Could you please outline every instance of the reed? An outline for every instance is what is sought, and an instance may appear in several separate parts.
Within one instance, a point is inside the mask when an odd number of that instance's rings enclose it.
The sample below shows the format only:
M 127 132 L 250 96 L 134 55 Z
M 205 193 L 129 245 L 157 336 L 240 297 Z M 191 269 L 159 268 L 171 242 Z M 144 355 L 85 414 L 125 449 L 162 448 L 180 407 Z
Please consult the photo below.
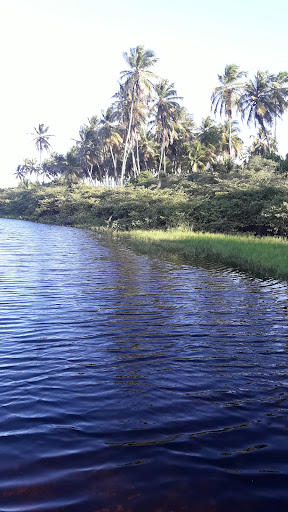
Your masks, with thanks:
M 288 241 L 280 238 L 231 235 L 204 233 L 199 233 L 177 229 L 167 231 L 153 230 L 149 231 L 137 230 L 129 232 L 118 232 L 113 235 L 126 240 L 131 247 L 145 253 L 160 256 L 178 255 L 191 263 L 195 260 L 201 258 L 219 263 L 245 271 L 261 277 L 269 277 L 288 280 Z

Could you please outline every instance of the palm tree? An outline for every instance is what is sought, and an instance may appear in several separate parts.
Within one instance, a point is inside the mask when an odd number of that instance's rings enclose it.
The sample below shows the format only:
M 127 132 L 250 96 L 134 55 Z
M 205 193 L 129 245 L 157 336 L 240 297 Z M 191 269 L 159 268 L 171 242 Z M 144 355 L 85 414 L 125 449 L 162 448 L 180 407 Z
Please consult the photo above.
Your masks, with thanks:
M 229 152 L 231 157 L 232 151 L 231 139 L 232 135 L 231 130 L 231 126 L 233 114 L 233 110 L 237 107 L 243 85 L 244 84 L 239 81 L 248 74 L 244 71 L 240 71 L 238 65 L 232 64 L 225 67 L 224 75 L 217 75 L 221 85 L 215 88 L 211 96 L 212 108 L 214 107 L 214 113 L 215 115 L 219 109 L 220 116 L 222 116 L 223 110 L 228 119 L 230 128 L 229 145 Z
M 245 86 L 240 102 L 241 102 L 242 117 L 247 116 L 247 124 L 250 125 L 253 121 L 255 126 L 259 126 L 265 135 L 267 142 L 269 153 L 270 151 L 270 143 L 267 128 L 272 126 L 274 116 L 277 109 L 275 102 L 275 97 L 273 87 L 273 83 L 274 77 L 267 72 L 269 71 L 264 72 L 258 71 L 254 77 L 254 80 L 250 80 Z
M 15 173 L 14 173 L 17 178 L 17 179 L 22 180 L 29 174 L 30 175 L 35 174 L 37 182 L 38 182 L 38 177 L 40 170 L 39 164 L 38 164 L 36 159 L 33 159 L 25 158 L 23 164 L 18 165 Z
M 20 163 L 17 167 L 16 172 L 14 174 L 19 181 L 20 182 L 26 177 L 27 173 L 27 169 L 25 165 L 21 164 Z
M 158 60 L 152 50 L 145 50 L 144 46 L 140 45 L 135 48 L 130 49 L 130 54 L 125 52 L 123 56 L 130 69 L 121 72 L 121 79 L 125 79 L 127 97 L 129 98 L 130 107 L 129 120 L 126 136 L 123 159 L 121 177 L 121 184 L 123 185 L 124 176 L 126 168 L 126 164 L 128 156 L 128 149 L 130 142 L 131 132 L 135 103 L 144 103 L 148 101 L 147 95 L 151 92 L 152 87 L 152 83 L 151 79 L 155 78 L 156 76 L 150 69 Z
M 67 165 L 65 169 L 63 169 L 64 173 L 63 174 L 64 181 L 68 187 L 71 187 L 72 183 L 78 183 L 83 176 L 82 174 L 80 158 L 79 151 L 78 147 L 75 145 L 66 153 L 65 157 Z
M 124 127 L 126 127 L 126 133 L 129 123 L 131 106 L 131 102 L 129 97 L 130 91 L 127 82 L 119 85 L 119 89 L 113 96 L 115 100 L 112 105 L 113 112 L 112 117 L 113 115 L 113 121 L 117 122 Z
M 117 174 L 117 154 L 114 154 L 120 146 L 123 141 L 121 136 L 119 132 L 119 128 L 115 127 L 115 122 L 114 124 L 115 117 L 112 105 L 105 111 L 107 112 L 102 111 L 102 117 L 99 123 L 100 126 L 99 135 L 102 141 L 104 148 L 110 152 L 113 164 L 114 170 L 114 175 L 115 183 L 117 184 L 118 177 Z
M 222 149 L 222 125 L 216 125 L 215 121 L 209 116 L 203 119 L 198 131 L 197 135 L 199 140 L 201 144 L 207 147 L 213 147 L 214 153 L 220 156 Z M 231 126 L 231 139 L 232 137 L 232 132 L 233 120 Z M 229 136 L 228 138 L 228 148 L 229 146 Z M 228 129 L 228 134 L 230 131 Z
M 133 116 L 130 123 L 131 103 L 131 91 L 129 83 L 127 81 L 123 84 L 120 84 L 119 90 L 113 97 L 115 100 L 112 106 L 113 111 L 112 114 L 113 121 L 117 121 L 121 124 L 117 128 L 122 137 L 122 139 L 125 143 L 126 154 L 124 155 L 125 159 L 124 166 L 126 171 L 127 162 L 130 152 L 132 155 L 132 163 L 135 177 L 140 172 L 139 149 L 139 142 L 140 132 L 147 117 L 147 104 L 143 103 L 140 101 L 134 101 Z M 122 178 L 121 182 L 123 183 L 124 174 L 121 172 Z M 136 158 L 134 152 L 134 147 L 136 144 Z M 123 172 L 123 161 L 122 163 L 122 170 Z
M 177 134 L 177 138 L 182 138 L 184 143 L 191 143 L 195 141 L 196 133 L 196 126 L 192 115 L 188 112 L 186 108 L 178 105 L 177 110 L 177 119 L 175 127 Z M 178 98 L 181 99 L 183 98 Z
M 176 133 L 175 129 L 178 118 L 179 119 L 181 111 L 178 101 L 182 99 L 181 97 L 177 96 L 177 92 L 174 88 L 174 84 L 170 84 L 168 80 L 162 79 L 154 87 L 156 95 L 153 108 L 155 115 L 157 137 L 161 144 L 161 151 L 159 167 L 159 173 L 162 165 L 162 160 L 164 160 L 164 172 L 166 172 L 166 155 L 165 150 L 169 145 L 173 143 L 173 138 Z
M 88 120 L 90 124 L 81 126 L 79 133 L 80 140 L 77 140 L 76 143 L 79 149 L 80 160 L 83 172 L 89 176 L 90 184 L 93 184 L 93 170 L 95 165 L 98 167 L 100 181 L 102 181 L 102 172 L 99 163 L 100 158 L 99 151 L 99 139 L 98 135 L 99 121 L 96 116 L 95 116 Z
M 35 127 L 34 128 L 35 133 L 30 134 L 35 135 L 36 133 L 36 136 L 33 140 L 35 141 L 35 145 L 39 152 L 39 164 L 41 170 L 42 160 L 42 151 L 44 150 L 48 151 L 49 150 L 51 146 L 49 142 L 49 138 L 53 136 L 47 133 L 49 129 L 49 127 L 44 128 L 44 124 L 39 124 L 38 127 L 39 128 Z
M 271 97 L 273 105 L 274 113 L 274 136 L 275 144 L 277 144 L 276 130 L 277 128 L 277 118 L 281 118 L 281 117 L 288 108 L 288 72 L 281 72 L 271 78 L 272 84 Z
M 157 151 L 157 147 L 158 145 L 155 139 L 155 138 L 150 131 L 146 132 L 143 131 L 141 134 L 140 143 L 140 151 L 141 157 L 144 162 L 146 172 L 147 170 L 148 172 L 148 161 L 150 165 L 150 171 L 151 169 L 155 170 L 155 158 Z
M 276 153 L 277 151 L 277 147 L 274 139 L 271 137 L 270 132 L 264 133 L 264 131 L 260 128 L 256 137 L 254 137 L 253 142 L 249 149 L 250 154 L 264 157 L 268 155 L 270 155 L 269 154 L 271 150 Z
M 67 160 L 65 156 L 61 154 L 55 152 L 51 154 L 49 159 L 45 160 L 42 165 L 42 173 L 44 181 L 46 179 L 44 178 L 50 179 L 54 179 L 60 177 L 65 176 L 67 165 Z
M 204 146 L 199 142 L 201 141 L 196 141 L 191 148 L 189 154 L 190 163 L 192 171 L 192 172 L 196 172 L 205 168 L 209 162 L 211 158 L 211 153 L 208 149 L 208 148 Z
M 195 124 L 193 117 L 186 109 L 187 108 L 180 106 L 176 115 L 178 116 L 174 127 L 175 133 L 172 142 L 166 150 L 172 165 L 172 171 L 176 174 L 181 174 L 182 170 L 186 170 L 190 167 L 189 158 L 189 151 L 191 146 L 195 141 L 196 137 Z
M 231 124 L 227 121 L 220 127 L 221 139 L 221 148 L 223 156 L 227 155 L 230 159 L 234 155 L 234 158 L 241 158 L 243 155 L 243 147 L 244 145 L 242 139 L 238 135 L 239 131 L 238 122 L 233 120 Z

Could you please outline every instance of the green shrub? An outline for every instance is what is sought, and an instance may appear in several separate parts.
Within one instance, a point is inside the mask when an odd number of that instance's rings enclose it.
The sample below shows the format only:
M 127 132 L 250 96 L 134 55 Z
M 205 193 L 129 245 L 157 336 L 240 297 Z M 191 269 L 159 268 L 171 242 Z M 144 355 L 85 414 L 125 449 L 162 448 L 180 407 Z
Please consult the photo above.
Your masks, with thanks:
M 213 171 L 197 173 L 183 177 L 170 174 L 161 176 L 161 189 L 158 185 L 146 186 L 149 180 L 156 180 L 151 173 L 144 172 L 139 175 L 137 183 L 124 188 L 98 188 L 85 185 L 74 185 L 67 187 L 55 184 L 25 188 L 4 189 L 0 190 L 0 216 L 13 217 L 36 221 L 75 226 L 100 227 L 110 227 L 121 230 L 140 229 L 167 229 L 182 226 L 193 227 L 193 230 L 226 233 L 244 232 L 266 235 L 288 236 L 287 224 L 288 182 L 285 174 L 281 173 L 277 162 L 254 156 L 242 170 L 236 169 L 226 174 Z

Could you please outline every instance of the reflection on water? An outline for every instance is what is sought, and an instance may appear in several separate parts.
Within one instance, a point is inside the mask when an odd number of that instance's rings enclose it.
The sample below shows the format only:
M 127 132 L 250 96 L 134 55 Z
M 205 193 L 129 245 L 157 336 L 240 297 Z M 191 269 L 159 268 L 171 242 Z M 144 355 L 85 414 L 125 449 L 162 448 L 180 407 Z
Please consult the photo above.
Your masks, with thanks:
M 287 286 L 273 281 L 262 281 L 227 269 L 203 264 L 194 266 L 165 262 L 134 254 L 114 241 L 80 230 L 1 219 L 0 286 L 1 395 L 0 442 L 0 512 L 51 511 L 88 512 L 268 511 L 275 505 L 278 511 L 286 510 L 288 497 L 287 462 L 288 449 L 287 388 Z

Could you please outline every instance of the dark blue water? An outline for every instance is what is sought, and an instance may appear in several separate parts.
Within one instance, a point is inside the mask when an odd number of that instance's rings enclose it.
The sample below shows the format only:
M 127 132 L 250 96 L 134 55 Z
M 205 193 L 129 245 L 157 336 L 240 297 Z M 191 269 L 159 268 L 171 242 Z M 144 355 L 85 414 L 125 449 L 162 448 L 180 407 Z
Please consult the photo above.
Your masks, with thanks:
M 288 405 L 287 400 L 288 344 L 287 285 L 271 281 L 266 282 L 221 268 L 191 266 L 162 261 L 135 254 L 117 243 L 86 231 L 1 219 L 0 224 L 0 492 L 0 512 L 91 512 L 270 511 L 272 507 L 281 512 L 288 509 Z

